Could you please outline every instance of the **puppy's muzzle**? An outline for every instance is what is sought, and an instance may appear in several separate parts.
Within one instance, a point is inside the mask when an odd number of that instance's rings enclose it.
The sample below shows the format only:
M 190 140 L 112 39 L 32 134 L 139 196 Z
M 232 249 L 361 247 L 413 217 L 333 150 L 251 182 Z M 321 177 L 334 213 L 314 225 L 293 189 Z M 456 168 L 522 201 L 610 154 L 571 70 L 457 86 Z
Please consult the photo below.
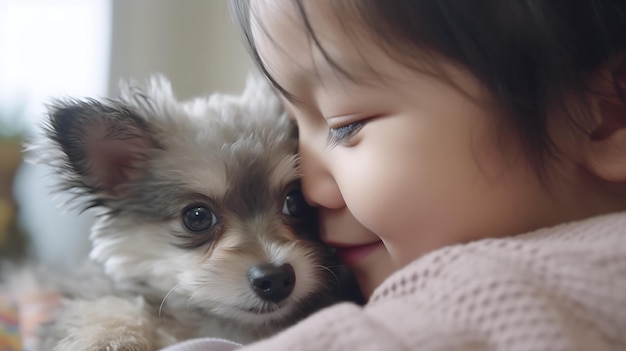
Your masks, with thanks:
M 248 272 L 248 279 L 251 287 L 257 296 L 265 301 L 277 303 L 288 297 L 292 292 L 294 288 L 296 279 L 295 272 L 292 266 L 287 263 L 280 265 L 269 264 L 262 264 L 252 267 Z

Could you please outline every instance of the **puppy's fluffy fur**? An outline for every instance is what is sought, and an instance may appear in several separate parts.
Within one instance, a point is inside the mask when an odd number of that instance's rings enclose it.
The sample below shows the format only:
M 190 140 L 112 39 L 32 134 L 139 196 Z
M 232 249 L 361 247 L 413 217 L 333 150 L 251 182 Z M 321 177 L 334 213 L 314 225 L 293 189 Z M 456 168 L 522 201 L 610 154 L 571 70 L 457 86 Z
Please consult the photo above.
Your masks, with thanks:
M 117 100 L 58 100 L 51 105 L 44 138 L 27 151 L 33 161 L 50 165 L 62 176 L 62 190 L 72 192 L 85 208 L 95 208 L 101 211 L 91 233 L 93 248 L 90 258 L 98 264 L 88 275 L 95 280 L 101 267 L 110 284 L 80 284 L 81 279 L 74 279 L 72 284 L 58 285 L 68 298 L 55 321 L 48 329 L 44 349 L 64 350 L 155 350 L 181 340 L 205 336 L 216 336 L 247 342 L 272 333 L 322 307 L 354 294 L 354 282 L 326 248 L 315 237 L 314 211 L 306 206 L 299 192 L 295 131 L 270 88 L 261 79 L 250 79 L 242 96 L 217 94 L 185 102 L 177 102 L 165 77 L 155 77 L 144 89 L 128 83 Z

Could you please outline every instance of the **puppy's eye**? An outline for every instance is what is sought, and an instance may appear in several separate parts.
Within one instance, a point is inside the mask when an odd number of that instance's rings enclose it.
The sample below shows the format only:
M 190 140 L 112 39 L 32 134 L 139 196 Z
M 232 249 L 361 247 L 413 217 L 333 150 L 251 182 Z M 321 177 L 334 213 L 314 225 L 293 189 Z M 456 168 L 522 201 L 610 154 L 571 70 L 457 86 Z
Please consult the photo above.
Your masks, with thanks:
M 300 190 L 293 190 L 286 195 L 283 205 L 282 209 L 282 213 L 288 216 L 297 217 L 303 216 L 308 208 L 308 205 L 305 200 Z
M 182 218 L 184 226 L 191 232 L 203 232 L 209 229 L 214 226 L 217 222 L 217 218 L 213 211 L 203 205 L 194 205 L 184 209 Z

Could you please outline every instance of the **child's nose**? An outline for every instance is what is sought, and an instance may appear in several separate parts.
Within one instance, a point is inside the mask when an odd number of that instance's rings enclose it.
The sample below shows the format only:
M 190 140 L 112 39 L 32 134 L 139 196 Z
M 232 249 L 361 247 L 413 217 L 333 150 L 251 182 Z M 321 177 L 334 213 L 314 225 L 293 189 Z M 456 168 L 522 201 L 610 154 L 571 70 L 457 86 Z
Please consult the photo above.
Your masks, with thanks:
M 321 157 L 313 151 L 301 146 L 299 151 L 300 155 L 300 167 L 302 174 L 301 184 L 303 194 L 306 200 L 311 206 L 333 209 L 343 208 L 345 204 L 339 188 L 332 174 Z

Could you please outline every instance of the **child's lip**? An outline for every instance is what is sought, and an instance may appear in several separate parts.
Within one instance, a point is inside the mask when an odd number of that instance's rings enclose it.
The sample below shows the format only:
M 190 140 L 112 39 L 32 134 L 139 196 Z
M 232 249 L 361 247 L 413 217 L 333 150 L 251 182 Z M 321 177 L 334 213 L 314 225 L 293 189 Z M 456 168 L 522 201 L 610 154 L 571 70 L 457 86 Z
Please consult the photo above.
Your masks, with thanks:
M 358 263 L 364 259 L 373 251 L 381 245 L 382 245 L 382 241 L 378 241 L 370 243 L 357 245 L 351 245 L 332 243 L 328 243 L 335 248 L 337 253 L 339 257 L 345 264 L 350 265 L 354 265 Z

